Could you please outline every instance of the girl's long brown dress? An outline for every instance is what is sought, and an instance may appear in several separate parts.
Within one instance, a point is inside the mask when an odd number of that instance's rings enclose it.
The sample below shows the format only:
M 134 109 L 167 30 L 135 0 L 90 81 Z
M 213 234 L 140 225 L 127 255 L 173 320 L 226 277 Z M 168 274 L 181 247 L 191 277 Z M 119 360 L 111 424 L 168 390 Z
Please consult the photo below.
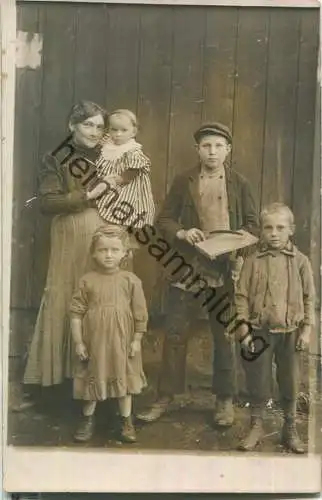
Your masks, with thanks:
M 63 160 L 66 155 L 66 150 L 55 155 L 49 154 L 45 155 L 40 175 L 39 192 L 40 206 L 43 213 L 52 215 L 50 256 L 46 284 L 40 306 L 23 381 L 26 384 L 35 384 L 45 386 L 50 386 L 62 383 L 65 378 L 72 378 L 74 357 L 71 341 L 69 310 L 70 301 L 82 275 L 89 269 L 89 262 L 88 253 L 93 233 L 98 227 L 104 224 L 95 207 L 95 202 L 88 202 L 85 195 L 84 178 L 77 178 L 72 175 L 69 168 L 69 164 L 75 156 L 62 165 Z M 77 149 L 75 155 L 95 160 L 95 151 Z
M 134 356 L 130 357 L 131 342 L 134 338 L 134 333 L 145 333 L 148 319 L 146 304 L 141 282 L 133 273 L 121 270 L 103 272 L 95 270 L 86 274 L 80 281 L 80 285 L 71 302 L 71 314 L 82 319 L 82 337 L 88 352 L 90 360 L 86 363 L 76 360 L 74 379 L 74 398 L 83 400 L 102 401 L 108 398 L 116 398 L 123 397 L 129 394 L 139 394 L 146 385 L 146 380 L 143 370 L 141 352 L 137 352 Z

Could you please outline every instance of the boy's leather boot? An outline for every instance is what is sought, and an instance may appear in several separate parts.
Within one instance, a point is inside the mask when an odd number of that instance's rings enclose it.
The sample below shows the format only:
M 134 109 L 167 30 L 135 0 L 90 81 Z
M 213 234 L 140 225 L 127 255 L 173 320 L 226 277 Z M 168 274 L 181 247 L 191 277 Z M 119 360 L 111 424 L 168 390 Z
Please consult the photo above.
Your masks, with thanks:
M 81 442 L 85 442 L 90 440 L 92 438 L 94 429 L 94 415 L 86 416 L 83 415 L 82 417 L 79 425 L 74 436 L 75 441 Z
M 232 398 L 223 398 L 217 396 L 216 401 L 216 406 L 213 418 L 214 424 L 223 427 L 227 427 L 232 425 L 234 420 L 234 411 L 233 402 Z
M 298 435 L 296 428 L 296 401 L 284 401 L 282 403 L 284 414 L 284 424 L 282 429 L 281 440 L 281 444 L 289 451 L 296 454 L 304 454 L 305 452 L 304 444 L 301 441 Z
M 135 429 L 133 425 L 131 416 L 127 417 L 125 417 L 121 416 L 121 424 L 120 435 L 121 441 L 125 442 L 126 443 L 132 443 L 136 442 L 136 434 Z
M 256 446 L 260 444 L 263 438 L 264 434 L 263 424 L 264 410 L 261 408 L 253 408 L 251 416 L 251 427 L 249 432 L 245 438 L 239 443 L 238 449 L 242 451 L 253 451 L 256 447 Z

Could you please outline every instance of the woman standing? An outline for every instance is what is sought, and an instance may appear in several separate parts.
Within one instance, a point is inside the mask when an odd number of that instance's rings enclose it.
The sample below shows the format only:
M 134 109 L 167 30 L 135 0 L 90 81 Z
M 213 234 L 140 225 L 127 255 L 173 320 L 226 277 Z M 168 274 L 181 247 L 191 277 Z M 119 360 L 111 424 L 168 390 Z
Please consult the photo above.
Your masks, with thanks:
M 95 103 L 83 101 L 73 106 L 69 119 L 69 128 L 72 135 L 68 148 L 73 154 L 66 155 L 66 148 L 59 148 L 55 151 L 45 155 L 40 173 L 39 192 L 40 206 L 42 213 L 52 215 L 50 258 L 46 284 L 39 311 L 23 380 L 24 384 L 33 384 L 44 387 L 54 386 L 62 383 L 65 378 L 72 378 L 72 368 L 73 364 L 71 338 L 69 322 L 69 306 L 72 295 L 88 266 L 88 254 L 92 236 L 97 227 L 103 224 L 95 206 L 95 199 L 99 194 L 98 190 L 89 191 L 83 176 L 73 173 L 71 163 L 76 157 L 90 160 L 92 169 L 100 150 L 99 144 L 106 128 L 106 112 Z

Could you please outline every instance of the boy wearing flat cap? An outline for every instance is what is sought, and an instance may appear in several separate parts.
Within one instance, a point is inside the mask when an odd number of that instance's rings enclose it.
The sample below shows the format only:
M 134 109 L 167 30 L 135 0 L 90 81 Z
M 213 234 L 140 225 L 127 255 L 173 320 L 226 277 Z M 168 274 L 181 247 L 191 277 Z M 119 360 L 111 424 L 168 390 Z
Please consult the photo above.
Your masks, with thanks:
M 226 296 L 229 304 L 233 303 L 233 274 L 237 267 L 242 264 L 242 258 L 238 257 L 233 260 L 231 255 L 218 257 L 214 262 L 202 256 L 193 245 L 207 238 L 210 233 L 217 230 L 236 230 L 243 229 L 256 234 L 258 225 L 256 209 L 248 181 L 241 175 L 227 166 L 227 158 L 231 152 L 232 138 L 229 128 L 219 122 L 202 125 L 194 134 L 199 161 L 197 166 L 177 176 L 166 198 L 156 224 L 167 242 L 207 281 L 208 291 L 213 290 L 216 300 Z M 168 410 L 174 395 L 185 391 L 185 374 L 188 334 L 188 312 L 197 298 L 192 286 L 184 286 L 175 275 L 176 282 L 170 284 L 168 296 L 169 307 L 167 311 L 166 330 L 161 371 L 159 377 L 159 399 L 146 411 L 136 416 L 141 420 L 151 422 L 157 419 Z M 212 311 L 207 310 L 214 343 L 213 372 L 213 391 L 216 395 L 216 407 L 214 415 L 214 424 L 221 426 L 231 426 L 234 419 L 233 399 L 234 393 L 234 372 L 233 343 L 225 333 L 226 322 L 218 319 L 218 308 Z

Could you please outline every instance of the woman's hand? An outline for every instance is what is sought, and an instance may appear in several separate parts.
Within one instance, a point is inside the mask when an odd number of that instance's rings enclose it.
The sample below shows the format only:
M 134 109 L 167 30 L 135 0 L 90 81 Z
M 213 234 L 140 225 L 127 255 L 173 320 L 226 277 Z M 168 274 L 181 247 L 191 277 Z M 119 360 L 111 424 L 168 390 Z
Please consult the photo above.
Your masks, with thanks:
M 83 361 L 87 361 L 89 358 L 88 353 L 86 347 L 84 343 L 78 343 L 80 344 L 76 344 L 76 353 L 80 360 Z
M 136 339 L 131 342 L 130 349 L 129 357 L 132 358 L 138 353 L 141 351 L 141 340 L 138 340 Z
M 86 196 L 88 201 L 89 200 L 94 200 L 101 196 L 108 188 L 108 186 L 106 182 L 101 182 L 95 186 L 91 191 L 87 191 Z

